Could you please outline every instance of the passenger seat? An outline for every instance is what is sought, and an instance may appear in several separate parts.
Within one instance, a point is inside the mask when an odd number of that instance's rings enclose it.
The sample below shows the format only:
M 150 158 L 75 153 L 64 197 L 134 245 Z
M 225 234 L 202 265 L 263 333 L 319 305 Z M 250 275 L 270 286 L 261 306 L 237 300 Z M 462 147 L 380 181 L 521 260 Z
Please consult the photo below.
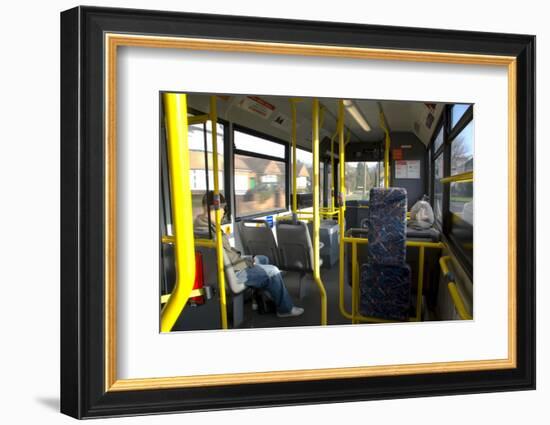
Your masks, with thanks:
M 270 264 L 274 265 L 280 268 L 281 264 L 278 248 L 272 231 L 267 221 L 263 220 L 256 220 L 251 219 L 238 222 L 239 235 L 245 254 L 253 256 L 260 255 L 268 256 Z
M 300 273 L 300 298 L 302 298 L 302 280 L 305 275 L 313 272 L 313 246 L 309 231 L 306 223 L 301 221 L 278 221 L 276 227 L 277 238 L 279 251 L 279 256 L 281 260 L 281 268 L 288 271 L 295 271 Z M 322 259 L 320 259 L 320 267 L 322 264 Z
M 407 191 L 402 188 L 373 188 L 370 192 L 369 219 L 367 232 L 369 241 L 367 262 L 361 266 L 360 281 L 360 309 L 362 315 L 385 319 L 408 320 L 411 298 L 411 271 L 406 262 L 406 223 Z

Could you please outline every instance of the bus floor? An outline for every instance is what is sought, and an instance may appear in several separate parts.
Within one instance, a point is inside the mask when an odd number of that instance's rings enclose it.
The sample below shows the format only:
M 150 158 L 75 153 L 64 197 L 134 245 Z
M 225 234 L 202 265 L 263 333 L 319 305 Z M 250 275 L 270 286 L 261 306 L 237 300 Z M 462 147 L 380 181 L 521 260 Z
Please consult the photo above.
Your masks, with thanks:
M 247 299 L 244 304 L 244 319 L 238 328 L 243 329 L 256 328 L 269 328 L 305 326 L 319 326 L 321 322 L 321 302 L 318 289 L 310 274 L 306 275 L 301 282 L 304 287 L 302 299 L 299 295 L 299 274 L 295 272 L 285 272 L 283 276 L 284 282 L 295 305 L 304 308 L 304 312 L 301 316 L 280 318 L 274 313 L 261 313 L 252 309 L 252 299 Z M 219 300 L 215 298 L 200 307 L 186 307 L 175 324 L 173 331 L 220 330 Z M 342 316 L 339 309 L 339 266 L 338 262 L 330 268 L 321 268 L 321 278 L 325 287 L 327 299 L 327 325 L 342 325 L 351 324 L 350 320 Z M 344 281 L 344 297 L 346 311 L 351 311 L 351 287 Z M 424 320 L 438 320 L 432 311 L 423 310 Z M 411 295 L 411 316 L 415 315 L 413 303 L 416 297 L 414 291 Z M 228 314 L 230 323 L 232 315 Z
M 302 279 L 302 299 L 299 298 L 299 274 L 294 272 L 286 272 L 283 277 L 286 286 L 295 305 L 304 308 L 304 312 L 301 316 L 280 318 L 274 313 L 261 314 L 253 310 L 250 302 L 245 304 L 244 320 L 239 328 L 262 328 L 308 326 L 319 326 L 321 321 L 321 300 L 318 288 L 310 273 Z M 339 310 L 339 264 L 337 263 L 329 269 L 321 268 L 321 279 L 324 283 L 327 299 L 327 324 L 332 325 L 351 324 L 350 320 L 343 317 Z M 351 311 L 351 288 L 346 283 L 344 287 L 346 304 L 346 310 Z
M 321 301 L 318 289 L 310 273 L 302 279 L 302 300 L 299 296 L 299 274 L 295 272 L 284 272 L 283 279 L 295 306 L 304 307 L 304 312 L 301 316 L 280 318 L 274 313 L 261 313 L 252 309 L 252 299 L 247 299 L 244 304 L 243 320 L 238 328 L 268 328 L 302 326 L 317 326 L 321 324 Z M 182 331 L 215 330 L 220 328 L 219 299 L 216 297 L 200 306 L 186 306 L 173 328 L 172 331 Z M 321 268 L 321 278 L 324 284 L 327 297 L 327 324 L 333 325 L 351 324 L 350 320 L 343 317 L 340 313 L 338 305 L 339 301 L 339 288 L 338 284 L 339 266 L 337 262 L 332 268 Z M 347 283 L 344 285 L 346 309 L 350 312 L 351 298 L 351 289 Z M 230 309 L 231 302 L 228 298 L 228 316 L 230 329 L 232 326 L 231 321 L 232 317 Z

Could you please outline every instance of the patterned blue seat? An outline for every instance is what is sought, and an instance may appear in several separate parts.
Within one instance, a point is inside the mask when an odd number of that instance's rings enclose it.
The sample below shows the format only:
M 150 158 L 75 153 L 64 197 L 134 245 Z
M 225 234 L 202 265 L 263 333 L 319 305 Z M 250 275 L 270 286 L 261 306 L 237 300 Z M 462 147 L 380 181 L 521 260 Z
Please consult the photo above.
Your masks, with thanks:
M 399 188 L 372 188 L 370 194 L 368 233 L 369 244 L 367 262 L 360 267 L 360 310 L 363 315 L 386 319 L 406 320 L 409 314 L 411 285 L 411 269 L 406 263 L 406 220 L 407 194 L 405 189 Z
M 366 263 L 362 265 L 360 273 L 361 312 L 363 315 L 386 319 L 407 320 L 409 313 L 410 301 L 411 281 L 410 277 L 411 273 L 410 267 L 406 264 L 400 266 L 394 265 L 372 264 Z
M 406 220 L 407 194 L 405 189 L 399 188 L 373 188 L 370 192 L 368 236 L 369 242 L 369 250 L 368 261 L 372 263 L 391 265 L 401 265 L 404 263 L 406 254 Z

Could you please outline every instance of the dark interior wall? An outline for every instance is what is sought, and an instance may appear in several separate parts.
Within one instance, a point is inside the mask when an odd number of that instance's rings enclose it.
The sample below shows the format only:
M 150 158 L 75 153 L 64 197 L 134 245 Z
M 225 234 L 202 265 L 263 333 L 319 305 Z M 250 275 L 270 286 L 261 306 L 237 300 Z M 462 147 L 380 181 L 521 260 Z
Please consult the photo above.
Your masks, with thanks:
M 421 198 L 423 194 L 427 193 L 427 158 L 428 152 L 425 146 L 413 132 L 391 132 L 391 149 L 402 149 L 403 160 L 420 160 L 420 179 L 395 179 L 396 173 L 395 161 L 393 157 L 393 152 L 390 152 L 390 164 L 391 174 L 390 181 L 392 187 L 401 187 L 407 189 L 408 201 L 408 207 L 409 209 Z

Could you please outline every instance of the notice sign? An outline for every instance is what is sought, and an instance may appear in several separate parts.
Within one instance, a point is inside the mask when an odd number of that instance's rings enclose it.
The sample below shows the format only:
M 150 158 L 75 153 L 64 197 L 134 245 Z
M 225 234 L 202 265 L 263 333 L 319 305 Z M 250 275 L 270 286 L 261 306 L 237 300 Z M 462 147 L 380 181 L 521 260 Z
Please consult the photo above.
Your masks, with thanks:
M 420 179 L 420 160 L 400 160 L 395 162 L 395 179 Z
M 396 148 L 392 149 L 392 158 L 395 160 L 402 160 L 403 158 L 403 150 L 399 148 Z
M 286 132 L 289 132 L 291 128 L 291 121 L 288 116 L 285 115 L 281 113 L 278 113 L 271 122 L 272 126 L 280 129 Z
M 275 106 L 266 101 L 259 97 L 255 96 L 247 96 L 241 100 L 238 104 L 240 107 L 265 119 L 269 118 L 275 110 Z

